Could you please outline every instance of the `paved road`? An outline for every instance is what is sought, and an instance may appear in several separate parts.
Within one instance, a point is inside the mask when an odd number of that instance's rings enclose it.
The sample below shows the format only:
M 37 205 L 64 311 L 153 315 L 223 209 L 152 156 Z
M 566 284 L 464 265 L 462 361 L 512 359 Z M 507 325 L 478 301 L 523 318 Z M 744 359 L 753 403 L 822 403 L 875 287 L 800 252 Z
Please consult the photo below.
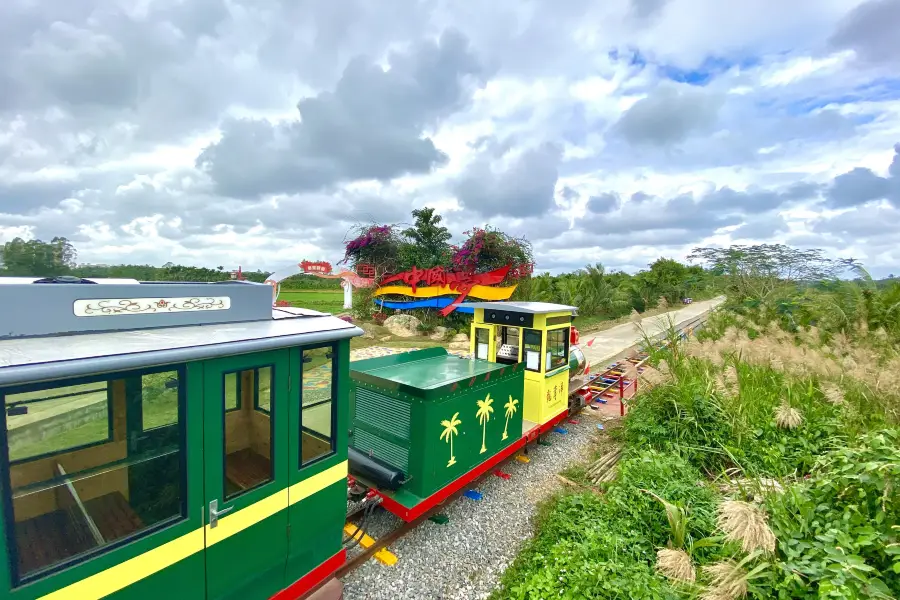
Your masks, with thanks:
M 630 349 L 642 341 L 642 334 L 636 330 L 634 324 L 629 322 L 594 334 L 586 334 L 579 340 L 579 346 L 584 353 L 587 361 L 591 366 L 593 372 L 595 366 L 599 368 L 619 358 Z M 724 302 L 724 296 L 712 300 L 696 302 L 672 311 L 651 317 L 644 318 L 641 325 L 646 333 L 651 336 L 661 333 L 668 327 L 669 319 L 677 326 L 695 318 Z M 590 347 L 586 344 L 592 339 L 594 340 Z

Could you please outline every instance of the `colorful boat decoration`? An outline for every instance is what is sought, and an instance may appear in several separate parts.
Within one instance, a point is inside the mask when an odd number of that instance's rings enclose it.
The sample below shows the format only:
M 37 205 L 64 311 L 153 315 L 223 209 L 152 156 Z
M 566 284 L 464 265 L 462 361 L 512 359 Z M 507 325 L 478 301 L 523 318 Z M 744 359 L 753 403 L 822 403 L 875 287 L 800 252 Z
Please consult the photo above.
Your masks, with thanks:
M 374 300 L 375 304 L 382 308 L 388 308 L 393 310 L 432 309 L 443 309 L 455 302 L 453 298 L 443 297 L 417 300 L 403 301 L 395 301 L 385 300 L 378 298 Z M 466 306 L 466 303 L 462 303 L 455 306 L 456 312 L 467 314 L 472 314 L 475 310 Z
M 409 286 L 391 286 L 379 287 L 372 295 L 376 296 L 397 295 L 418 298 L 432 298 L 450 295 L 457 296 L 458 292 L 448 286 L 434 286 L 418 287 L 415 291 Z M 508 300 L 516 288 L 516 285 L 501 287 L 490 287 L 482 285 L 475 285 L 467 295 L 471 297 L 489 301 Z
M 415 297 L 419 296 L 419 291 L 434 287 L 440 289 L 446 288 L 446 293 L 455 295 L 455 299 L 439 310 L 439 314 L 445 316 L 456 310 L 473 291 L 477 287 L 484 288 L 501 283 L 507 276 L 513 265 L 508 265 L 501 268 L 483 273 L 455 272 L 448 271 L 441 267 L 436 267 L 428 269 L 420 269 L 415 266 L 408 271 L 386 277 L 379 281 L 379 286 L 374 295 L 387 288 L 389 283 L 400 282 L 407 286 L 389 286 L 393 287 L 409 287 L 402 294 Z M 425 287 L 419 289 L 419 283 L 424 283 Z

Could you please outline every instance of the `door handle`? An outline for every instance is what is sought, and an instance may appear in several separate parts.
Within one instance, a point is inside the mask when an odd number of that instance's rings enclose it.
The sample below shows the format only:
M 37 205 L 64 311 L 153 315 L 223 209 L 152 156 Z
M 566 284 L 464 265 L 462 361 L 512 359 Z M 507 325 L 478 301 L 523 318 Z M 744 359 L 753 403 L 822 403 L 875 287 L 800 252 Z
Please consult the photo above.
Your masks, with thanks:
M 218 522 L 218 518 L 222 515 L 229 513 L 234 507 L 233 505 L 222 509 L 223 510 L 218 510 L 218 500 L 214 499 L 209 504 L 209 524 L 210 528 L 215 528 Z

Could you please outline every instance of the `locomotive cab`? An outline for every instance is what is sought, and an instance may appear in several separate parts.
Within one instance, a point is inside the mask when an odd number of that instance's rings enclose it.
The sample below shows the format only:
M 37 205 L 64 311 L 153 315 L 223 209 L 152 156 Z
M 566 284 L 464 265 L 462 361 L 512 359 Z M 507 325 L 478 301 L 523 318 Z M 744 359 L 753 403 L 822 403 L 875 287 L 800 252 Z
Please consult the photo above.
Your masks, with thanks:
M 331 315 L 298 309 L 273 309 L 270 286 L 245 282 L 201 283 L 154 283 L 63 280 L 11 283 L 0 287 L 0 423 L 0 596 L 14 600 L 117 597 L 125 599 L 157 595 L 162 588 L 170 598 L 267 598 L 288 589 L 295 598 L 343 564 L 342 535 L 345 514 L 347 463 L 346 448 L 349 340 L 363 331 Z
M 570 347 L 572 322 L 577 313 L 577 307 L 557 304 L 536 302 L 478 302 L 469 304 L 474 310 L 471 339 L 471 352 L 475 358 L 497 363 L 511 364 L 524 363 L 525 375 L 525 387 L 523 401 L 523 427 L 527 430 L 559 418 L 560 414 L 568 409 L 568 400 L 570 369 Z

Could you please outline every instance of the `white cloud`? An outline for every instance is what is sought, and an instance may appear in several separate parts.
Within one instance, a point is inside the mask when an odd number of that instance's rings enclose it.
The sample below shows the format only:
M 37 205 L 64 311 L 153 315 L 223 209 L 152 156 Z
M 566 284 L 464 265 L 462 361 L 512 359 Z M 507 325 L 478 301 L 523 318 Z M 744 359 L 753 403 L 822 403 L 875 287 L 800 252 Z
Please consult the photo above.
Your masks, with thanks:
M 151 1 L 125 11 L 93 0 L 66 11 L 16 0 L 0 6 L 0 22 L 11 24 L 13 34 L 0 41 L 0 88 L 13 91 L 0 99 L 0 242 L 17 237 L 69 236 L 85 262 L 168 262 L 270 268 L 301 258 L 338 260 L 342 235 L 358 220 L 409 221 L 411 208 L 434 205 L 458 231 L 484 222 L 534 238 L 539 269 L 569 269 L 600 260 L 610 267 L 638 268 L 660 255 L 683 258 L 695 245 L 791 239 L 855 256 L 877 273 L 897 272 L 899 221 L 889 222 L 900 204 L 893 146 L 900 142 L 900 70 L 884 24 L 886 8 L 857 0 L 763 0 L 745 5 L 710 0 L 615 0 L 607 3 L 498 0 L 493 3 L 386 0 L 376 10 L 361 0 L 262 5 L 244 0 L 201 0 L 176 6 Z M 869 170 L 841 180 L 839 210 L 825 205 L 835 178 L 855 169 Z M 604 219 L 590 214 L 586 207 L 595 196 L 612 209 Z

